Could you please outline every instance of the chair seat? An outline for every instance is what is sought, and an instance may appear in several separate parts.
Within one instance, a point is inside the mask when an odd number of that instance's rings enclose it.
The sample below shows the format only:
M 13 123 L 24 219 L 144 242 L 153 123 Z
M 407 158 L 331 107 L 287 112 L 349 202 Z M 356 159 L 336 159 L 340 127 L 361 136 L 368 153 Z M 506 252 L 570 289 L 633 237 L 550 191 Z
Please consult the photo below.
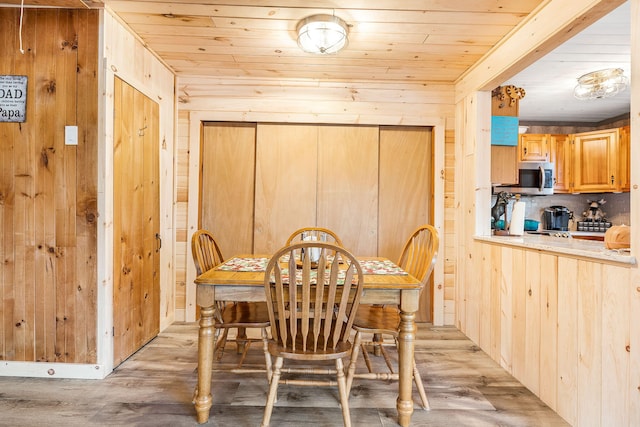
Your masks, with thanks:
M 240 327 L 265 328 L 269 326 L 269 312 L 266 302 L 235 302 L 225 306 L 222 312 L 222 323 L 216 322 L 215 327 L 220 328 L 235 328 Z
M 288 359 L 297 360 L 330 360 L 342 358 L 350 355 L 352 347 L 351 343 L 347 342 L 339 345 L 334 349 L 330 348 L 323 350 L 319 349 L 315 352 L 311 351 L 295 350 L 278 345 L 276 342 L 270 341 L 269 346 L 269 351 L 271 355 L 284 357 Z
M 357 331 L 361 332 L 378 333 L 390 334 L 397 337 L 400 320 L 399 309 L 395 306 L 384 306 L 360 305 L 357 310 L 355 319 L 352 327 Z

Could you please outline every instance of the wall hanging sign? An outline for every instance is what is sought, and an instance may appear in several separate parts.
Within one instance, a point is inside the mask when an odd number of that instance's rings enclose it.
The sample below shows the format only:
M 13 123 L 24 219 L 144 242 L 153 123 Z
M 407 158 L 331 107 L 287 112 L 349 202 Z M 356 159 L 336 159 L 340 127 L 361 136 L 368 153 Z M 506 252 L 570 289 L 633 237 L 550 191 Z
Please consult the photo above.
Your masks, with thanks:
M 0 122 L 26 122 L 26 108 L 27 86 L 27 76 L 5 75 L 0 75 Z

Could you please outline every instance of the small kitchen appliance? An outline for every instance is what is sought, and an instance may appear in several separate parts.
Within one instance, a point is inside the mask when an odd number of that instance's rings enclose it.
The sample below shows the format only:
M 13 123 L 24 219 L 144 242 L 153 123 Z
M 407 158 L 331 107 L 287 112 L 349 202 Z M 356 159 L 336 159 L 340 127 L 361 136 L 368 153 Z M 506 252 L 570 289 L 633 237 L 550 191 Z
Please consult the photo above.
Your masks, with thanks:
M 518 183 L 513 185 L 495 185 L 493 188 L 494 193 L 505 192 L 516 194 L 535 195 L 550 195 L 554 194 L 554 164 L 550 162 L 523 161 L 518 163 Z
M 568 231 L 568 227 L 569 221 L 571 215 L 571 211 L 567 208 L 563 206 L 550 206 L 552 207 L 545 208 L 543 213 L 544 227 L 545 230 L 551 230 Z

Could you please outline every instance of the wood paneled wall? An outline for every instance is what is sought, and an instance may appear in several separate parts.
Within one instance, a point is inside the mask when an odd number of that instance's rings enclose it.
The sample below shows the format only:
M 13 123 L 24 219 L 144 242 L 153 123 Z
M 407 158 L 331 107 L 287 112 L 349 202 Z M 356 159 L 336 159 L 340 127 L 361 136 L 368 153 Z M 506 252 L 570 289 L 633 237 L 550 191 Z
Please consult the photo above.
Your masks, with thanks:
M 175 321 L 176 308 L 176 282 L 174 272 L 174 206 L 181 194 L 176 188 L 177 184 L 173 169 L 179 165 L 175 142 L 176 124 L 175 93 L 175 77 L 169 68 L 144 46 L 142 42 L 122 25 L 118 19 L 104 10 L 104 51 L 102 52 L 105 62 L 103 71 L 105 88 L 104 129 L 104 145 L 100 147 L 100 157 L 103 161 L 104 196 L 105 204 L 101 210 L 104 227 L 104 245 L 99 248 L 100 255 L 104 257 L 104 271 L 99 270 L 98 281 L 104 285 L 100 288 L 104 293 L 105 305 L 103 309 L 108 318 L 111 314 L 111 288 L 113 279 L 111 273 L 113 246 L 113 232 L 112 228 L 113 220 L 113 161 L 112 156 L 114 144 L 113 137 L 113 92 L 115 76 L 120 78 L 158 104 L 159 110 L 159 134 L 156 142 L 159 146 L 159 178 L 160 236 L 162 240 L 160 251 L 160 313 L 161 331 Z M 111 329 L 110 318 L 105 320 L 104 325 L 99 325 L 103 338 Z
M 453 203 L 453 112 L 453 86 L 445 84 L 387 83 L 237 78 L 230 79 L 196 76 L 178 76 L 178 91 L 177 180 L 180 186 L 181 201 L 176 204 L 176 236 L 176 254 L 186 254 L 175 259 L 185 260 L 182 264 L 176 263 L 176 320 L 183 313 L 188 320 L 195 309 L 188 295 L 193 289 L 194 270 L 187 243 L 197 224 L 197 214 L 190 208 L 197 199 L 197 171 L 191 170 L 197 162 L 192 158 L 198 151 L 200 122 L 206 121 L 267 122 L 286 123 L 436 126 L 435 139 L 444 137 L 444 128 L 448 130 L 446 140 L 449 162 L 448 166 L 439 168 L 436 174 L 444 180 L 449 202 Z M 434 316 L 447 324 L 452 324 L 454 307 L 452 287 L 455 270 L 451 252 L 440 255 L 448 261 L 447 286 L 442 279 L 436 285 L 436 300 L 444 294 L 450 299 L 444 302 L 447 312 Z M 443 244 L 456 230 L 449 216 L 444 233 Z M 184 182 L 188 185 L 185 199 Z M 445 253 L 453 248 L 445 246 Z M 186 222 L 179 220 L 187 216 Z M 442 202 L 436 198 L 435 204 Z
M 635 426 L 638 420 L 631 419 L 627 409 L 637 397 L 637 380 L 628 375 L 631 365 L 630 341 L 632 332 L 630 324 L 636 290 L 631 283 L 631 268 L 548 254 L 535 250 L 528 250 L 476 242 L 470 263 L 478 280 L 460 283 L 461 308 L 466 314 L 465 332 L 498 363 L 572 425 Z
M 457 264 L 456 289 L 456 326 L 571 424 L 578 426 L 640 426 L 640 400 L 638 396 L 640 372 L 639 342 L 640 332 L 640 274 L 637 266 L 621 266 L 476 241 L 473 235 L 490 233 L 490 182 L 486 166 L 490 155 L 490 128 L 489 90 L 500 84 L 503 77 L 517 73 L 524 63 L 546 52 L 545 46 L 550 46 L 616 7 L 618 2 L 551 0 L 506 43 L 499 46 L 456 86 L 456 228 Z M 640 209 L 634 209 L 638 201 L 638 175 L 632 175 L 631 208 L 633 224 L 640 222 Z M 632 33 L 632 68 L 640 69 L 640 44 Z M 632 0 L 632 28 L 638 29 L 640 0 Z M 638 126 L 638 107 L 632 101 L 631 122 Z M 640 164 L 640 152 L 632 147 L 632 166 Z M 637 239 L 632 239 L 632 254 L 638 257 Z M 631 98 L 638 99 L 640 92 L 634 91 Z
M 0 123 L 0 294 L 0 360 L 81 363 L 96 363 L 96 224 L 98 220 L 97 202 L 98 44 L 99 12 L 91 10 L 25 9 L 23 18 L 22 43 L 24 54 L 20 53 L 20 9 L 0 7 L 0 74 L 25 75 L 28 79 L 26 123 Z M 78 126 L 78 146 L 66 146 L 64 142 L 65 124 Z

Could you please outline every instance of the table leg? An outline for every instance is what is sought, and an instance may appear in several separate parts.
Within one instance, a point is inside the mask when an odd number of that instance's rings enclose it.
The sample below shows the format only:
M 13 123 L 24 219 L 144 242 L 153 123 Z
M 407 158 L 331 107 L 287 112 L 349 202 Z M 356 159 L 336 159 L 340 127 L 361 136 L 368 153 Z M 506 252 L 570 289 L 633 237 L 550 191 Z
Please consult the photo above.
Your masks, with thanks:
M 198 351 L 198 381 L 194 403 L 197 414 L 197 419 L 200 424 L 208 422 L 210 410 L 212 405 L 211 384 L 213 361 L 214 333 L 214 316 L 215 306 L 201 307 L 200 312 Z
M 398 340 L 399 366 L 399 394 L 397 400 L 398 421 L 401 426 L 406 427 L 410 425 L 413 408 L 412 392 L 413 374 L 413 367 L 416 327 L 415 320 L 415 312 L 417 309 L 418 297 L 419 293 L 408 292 L 403 294 L 401 306 L 399 331 Z

